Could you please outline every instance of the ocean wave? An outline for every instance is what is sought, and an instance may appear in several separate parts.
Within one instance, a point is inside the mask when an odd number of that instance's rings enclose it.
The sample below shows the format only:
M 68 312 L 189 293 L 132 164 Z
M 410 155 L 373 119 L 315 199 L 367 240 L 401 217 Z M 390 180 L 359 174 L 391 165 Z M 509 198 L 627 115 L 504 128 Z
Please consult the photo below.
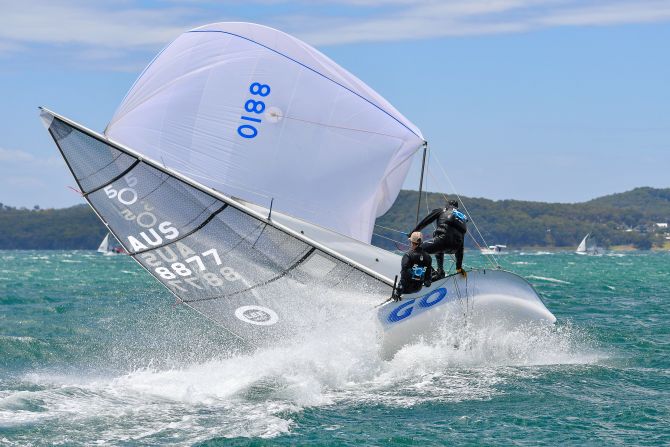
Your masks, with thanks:
M 46 423 L 51 420 L 63 421 L 59 429 L 72 439 L 80 439 L 83 444 L 96 442 L 121 443 L 130 439 L 150 443 L 152 439 L 173 439 L 175 443 L 195 443 L 216 437 L 250 437 L 271 438 L 292 432 L 297 414 L 308 408 L 330 406 L 383 405 L 396 408 L 406 408 L 433 402 L 455 402 L 490 399 L 502 392 L 501 387 L 513 381 L 525 380 L 543 374 L 542 365 L 588 364 L 607 357 L 591 347 L 586 336 L 573 327 L 524 327 L 512 332 L 489 327 L 478 330 L 453 322 L 431 343 L 421 341 L 403 348 L 389 361 L 381 359 L 375 321 L 369 318 L 350 325 L 318 328 L 300 343 L 165 369 L 150 366 L 111 376 L 94 372 L 84 374 L 44 371 L 25 374 L 21 380 L 35 390 L 28 392 L 22 390 L 0 400 L 0 424 Z M 94 431 L 89 428 L 90 423 L 99 424 Z
M 527 276 L 528 279 L 532 279 L 549 282 L 563 284 L 572 284 L 570 282 L 554 278 L 532 275 Z

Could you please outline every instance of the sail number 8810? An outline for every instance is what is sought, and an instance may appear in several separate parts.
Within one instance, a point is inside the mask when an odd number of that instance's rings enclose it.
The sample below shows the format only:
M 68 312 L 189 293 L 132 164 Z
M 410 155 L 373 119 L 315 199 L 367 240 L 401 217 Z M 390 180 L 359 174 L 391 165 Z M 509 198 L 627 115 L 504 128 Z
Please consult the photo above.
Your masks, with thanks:
M 245 102 L 244 107 L 245 111 L 251 114 L 261 115 L 265 111 L 266 105 L 264 101 L 253 99 L 249 99 Z M 258 134 L 258 128 L 251 124 L 242 124 L 237 128 L 237 132 L 241 137 L 249 139 L 256 137 Z M 261 97 L 265 97 L 269 95 L 271 90 L 270 86 L 266 84 L 262 84 L 255 82 L 249 86 L 249 91 L 252 95 L 256 95 Z M 262 121 L 260 117 L 242 115 L 240 118 L 245 121 L 256 123 L 261 123 Z

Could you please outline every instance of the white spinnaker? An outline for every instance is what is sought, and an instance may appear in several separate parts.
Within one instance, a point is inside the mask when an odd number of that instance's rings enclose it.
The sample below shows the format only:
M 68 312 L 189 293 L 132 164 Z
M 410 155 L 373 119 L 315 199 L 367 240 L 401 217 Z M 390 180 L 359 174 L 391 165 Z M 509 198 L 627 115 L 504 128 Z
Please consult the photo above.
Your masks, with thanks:
M 411 156 L 425 143 L 419 130 L 382 97 L 361 81 L 311 46 L 278 30 L 250 23 L 219 23 L 201 27 L 182 34 L 158 55 L 140 76 L 123 101 L 106 129 L 106 135 L 209 187 L 266 207 L 274 200 L 273 208 L 364 242 L 370 242 L 375 219 L 388 210 L 396 198 L 411 163 Z

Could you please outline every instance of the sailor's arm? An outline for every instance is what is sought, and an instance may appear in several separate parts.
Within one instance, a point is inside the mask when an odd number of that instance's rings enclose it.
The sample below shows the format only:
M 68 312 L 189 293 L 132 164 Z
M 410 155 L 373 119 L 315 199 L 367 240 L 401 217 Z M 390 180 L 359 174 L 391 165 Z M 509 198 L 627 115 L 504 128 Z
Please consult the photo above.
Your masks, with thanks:
M 410 267 L 410 258 L 408 254 L 404 254 L 401 261 L 401 273 L 407 271 Z
M 443 209 L 434 209 L 431 213 L 426 216 L 423 220 L 421 220 L 411 232 L 412 233 L 417 231 L 421 231 L 424 228 L 431 223 L 436 220 L 441 213 Z

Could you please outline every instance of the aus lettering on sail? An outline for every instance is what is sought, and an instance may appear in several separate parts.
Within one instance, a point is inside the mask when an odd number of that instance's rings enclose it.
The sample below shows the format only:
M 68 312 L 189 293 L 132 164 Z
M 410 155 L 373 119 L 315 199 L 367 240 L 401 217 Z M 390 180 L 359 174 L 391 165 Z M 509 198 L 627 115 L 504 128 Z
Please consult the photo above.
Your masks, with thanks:
M 121 216 L 130 221 L 134 221 L 145 230 L 140 232 L 138 236 L 129 235 L 127 238 L 129 243 L 134 251 L 142 251 L 162 244 L 179 236 L 179 231 L 170 221 L 164 221 L 159 223 L 157 217 L 151 212 L 154 208 L 147 203 L 141 202 L 144 206 L 144 210 L 140 213 L 136 214 L 126 208 L 120 211 Z M 133 188 L 137 183 L 137 178 L 129 174 L 123 177 L 128 186 L 116 190 L 113 185 L 106 186 L 103 190 L 109 199 L 115 199 L 123 205 L 128 206 L 134 205 L 138 199 L 137 191 Z
M 151 270 L 173 290 L 185 293 L 224 287 L 226 282 L 235 282 L 241 277 L 232 267 L 223 265 L 217 249 L 212 247 L 198 252 L 179 239 L 180 231 L 171 221 L 162 221 L 154 214 L 155 208 L 148 202 L 141 199 L 137 191 L 138 179 L 130 172 L 123 177 L 126 186 L 121 187 L 109 185 L 103 189 L 108 199 L 124 205 L 116 211 L 127 221 L 138 225 L 143 230 L 137 235 L 130 235 L 126 237 L 134 253 L 139 255 L 146 267 Z M 135 207 L 135 213 L 127 207 Z

